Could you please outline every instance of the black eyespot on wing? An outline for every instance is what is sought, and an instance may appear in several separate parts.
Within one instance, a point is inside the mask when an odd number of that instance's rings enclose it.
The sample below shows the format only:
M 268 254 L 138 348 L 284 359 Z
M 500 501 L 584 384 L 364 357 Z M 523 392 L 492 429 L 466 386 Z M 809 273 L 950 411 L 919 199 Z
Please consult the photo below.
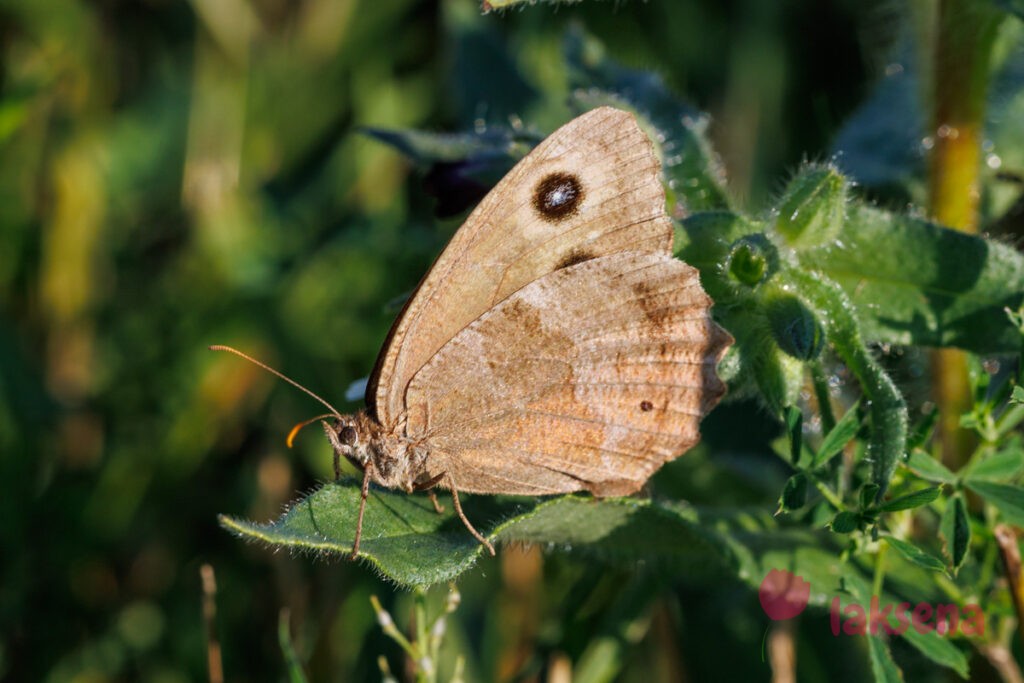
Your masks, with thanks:
M 650 401 L 644 400 L 640 402 L 640 411 L 647 412 L 653 409 L 653 405 Z
M 356 443 L 357 439 L 357 431 L 351 426 L 344 426 L 339 433 L 339 438 L 340 442 L 346 445 L 352 445 Z
M 584 198 L 584 190 L 582 184 L 577 176 L 563 172 L 548 174 L 536 187 L 533 199 L 533 206 L 540 216 L 548 221 L 557 222 L 575 214 Z

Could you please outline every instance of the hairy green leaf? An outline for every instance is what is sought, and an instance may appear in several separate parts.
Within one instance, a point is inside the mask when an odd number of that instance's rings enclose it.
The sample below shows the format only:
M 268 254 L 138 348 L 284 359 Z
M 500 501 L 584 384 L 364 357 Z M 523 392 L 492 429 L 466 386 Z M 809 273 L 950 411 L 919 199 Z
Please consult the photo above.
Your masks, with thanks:
M 490 497 L 467 497 L 463 508 L 474 524 L 493 543 L 516 541 L 575 548 L 610 561 L 660 560 L 691 572 L 710 574 L 732 563 L 726 544 L 696 523 L 692 511 L 684 506 L 633 499 L 596 500 L 588 497 L 567 496 L 539 502 L 533 499 L 524 502 Z M 400 492 L 371 488 L 365 511 L 360 557 L 388 578 L 405 585 L 429 585 L 453 579 L 470 567 L 481 554 L 481 548 L 450 508 L 438 515 L 425 495 L 410 495 Z M 221 516 L 221 525 L 244 538 L 300 550 L 348 555 L 351 551 L 360 498 L 359 481 L 352 479 L 330 483 L 293 505 L 280 519 L 264 525 Z
M 870 341 L 938 347 L 954 346 L 977 353 L 1016 352 L 1020 347 L 1020 331 L 1011 324 L 1003 309 L 1017 309 L 1024 298 L 1024 255 L 1007 245 L 957 231 L 950 230 L 912 216 L 900 215 L 854 203 L 849 209 L 842 236 L 832 245 L 801 252 L 801 261 L 808 267 L 825 273 L 844 289 L 854 306 L 864 337 Z
M 626 498 L 597 500 L 588 496 L 572 495 L 543 500 L 466 496 L 463 503 L 466 514 L 492 543 L 524 542 L 577 553 L 614 564 L 643 562 L 707 580 L 725 573 L 734 575 L 756 588 L 770 569 L 797 566 L 811 584 L 832 590 L 839 575 L 866 588 L 871 584 L 840 559 L 831 534 L 780 529 L 770 514 L 752 517 L 749 511 L 699 509 L 677 502 Z M 426 496 L 372 488 L 366 507 L 360 557 L 385 577 L 405 586 L 424 586 L 451 580 L 471 567 L 481 555 L 481 547 L 448 507 L 442 514 L 436 513 Z M 347 556 L 351 549 L 360 496 L 359 480 L 347 479 L 329 483 L 294 505 L 276 521 L 260 524 L 221 515 L 221 525 L 242 538 L 298 551 Z

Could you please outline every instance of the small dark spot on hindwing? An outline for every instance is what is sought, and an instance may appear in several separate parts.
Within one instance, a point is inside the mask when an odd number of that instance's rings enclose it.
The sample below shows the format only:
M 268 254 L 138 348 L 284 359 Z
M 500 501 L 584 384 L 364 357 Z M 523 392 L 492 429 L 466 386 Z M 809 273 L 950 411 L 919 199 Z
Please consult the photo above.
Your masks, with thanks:
M 653 409 L 653 404 L 647 400 L 643 400 L 640 404 L 640 411 L 647 412 Z
M 556 172 L 545 176 L 536 187 L 533 198 L 533 206 L 543 219 L 553 222 L 557 222 L 577 213 L 584 196 L 584 189 L 578 177 L 572 174 L 563 172 Z

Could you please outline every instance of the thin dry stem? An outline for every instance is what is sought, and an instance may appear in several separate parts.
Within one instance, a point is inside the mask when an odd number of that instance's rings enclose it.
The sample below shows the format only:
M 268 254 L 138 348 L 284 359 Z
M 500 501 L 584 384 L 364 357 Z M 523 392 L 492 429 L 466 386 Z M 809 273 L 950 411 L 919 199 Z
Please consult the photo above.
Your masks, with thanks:
M 215 622 L 216 614 L 216 587 L 215 574 L 212 565 L 205 563 L 200 568 L 203 595 L 202 602 L 202 611 L 205 627 L 207 642 L 207 650 L 208 672 L 210 683 L 224 683 L 221 647 L 216 632 Z

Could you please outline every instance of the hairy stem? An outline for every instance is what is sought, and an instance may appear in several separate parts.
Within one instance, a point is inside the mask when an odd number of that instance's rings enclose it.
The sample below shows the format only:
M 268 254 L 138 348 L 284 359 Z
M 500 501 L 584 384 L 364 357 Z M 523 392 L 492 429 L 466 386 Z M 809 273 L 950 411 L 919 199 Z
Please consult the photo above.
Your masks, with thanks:
M 872 482 L 878 485 L 878 501 L 884 495 L 896 466 L 904 458 L 908 426 L 908 414 L 903 398 L 890 378 L 865 347 L 851 302 L 841 288 L 822 274 L 793 267 L 786 270 L 778 276 L 787 281 L 794 291 L 799 293 L 815 311 L 826 330 L 827 336 L 835 351 L 855 375 L 868 402 L 871 431 L 867 455 L 872 471 Z

